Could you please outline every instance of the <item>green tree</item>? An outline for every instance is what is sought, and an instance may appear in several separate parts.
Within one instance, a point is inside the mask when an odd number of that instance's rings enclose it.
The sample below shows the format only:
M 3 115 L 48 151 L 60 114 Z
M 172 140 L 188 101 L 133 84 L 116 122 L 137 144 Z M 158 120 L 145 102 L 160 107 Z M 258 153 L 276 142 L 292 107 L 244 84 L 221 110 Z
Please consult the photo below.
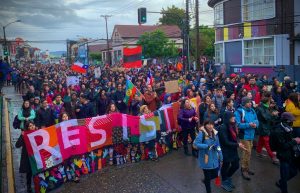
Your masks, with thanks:
M 168 7 L 166 10 L 164 9 L 161 10 L 161 14 L 162 12 L 163 14 L 161 18 L 159 18 L 159 22 L 164 25 L 177 25 L 182 31 L 183 27 L 183 21 L 185 18 L 185 10 L 177 7 L 173 5 L 171 6 L 173 7 Z
M 211 59 L 214 55 L 214 47 L 215 35 L 215 31 L 214 29 L 207 26 L 205 26 L 201 25 L 200 27 L 199 25 L 200 37 L 200 55 L 204 55 L 210 57 Z M 196 28 L 192 29 L 190 33 L 191 47 L 190 52 L 191 50 L 191 55 L 195 57 L 196 55 Z
M 91 60 L 96 61 L 101 61 L 102 57 L 101 53 L 97 53 L 95 52 L 93 53 L 89 53 L 89 56 Z
M 138 41 L 137 44 L 142 46 L 143 52 L 143 56 L 146 58 L 155 58 L 170 57 L 174 57 L 178 55 L 178 52 L 174 41 L 170 41 L 166 36 L 165 33 L 159 30 L 158 30 L 151 32 L 147 32 L 142 35 L 141 36 Z

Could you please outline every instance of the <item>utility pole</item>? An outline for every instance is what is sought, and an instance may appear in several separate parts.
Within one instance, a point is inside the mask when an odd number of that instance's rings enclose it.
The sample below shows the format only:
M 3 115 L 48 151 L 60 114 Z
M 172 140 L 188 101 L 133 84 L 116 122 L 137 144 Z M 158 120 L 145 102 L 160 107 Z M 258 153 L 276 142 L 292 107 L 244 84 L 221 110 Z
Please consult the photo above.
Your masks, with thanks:
M 195 0 L 195 6 L 196 22 L 195 26 L 196 30 L 196 68 L 200 69 L 200 41 L 199 26 L 199 0 Z
M 188 70 L 189 68 L 189 0 L 186 0 L 186 18 L 185 23 L 186 21 L 185 25 L 186 23 L 185 29 L 185 33 L 184 44 L 185 42 L 184 48 L 185 50 L 185 54 L 184 54 L 186 58 L 185 61 L 185 70 Z
M 111 57 L 109 49 L 109 45 L 108 30 L 108 26 L 107 21 L 110 16 L 111 18 L 111 15 L 101 15 L 101 18 L 102 16 L 105 20 L 106 24 L 106 34 L 107 38 L 106 36 L 107 46 L 107 52 L 108 64 L 111 65 Z

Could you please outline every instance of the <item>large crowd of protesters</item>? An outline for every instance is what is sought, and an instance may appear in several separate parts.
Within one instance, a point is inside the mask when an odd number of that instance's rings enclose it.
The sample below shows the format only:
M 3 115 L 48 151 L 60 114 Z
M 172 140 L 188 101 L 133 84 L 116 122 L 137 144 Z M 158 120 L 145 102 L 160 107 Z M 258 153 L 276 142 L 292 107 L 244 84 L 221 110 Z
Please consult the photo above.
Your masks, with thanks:
M 161 106 L 177 101 L 181 102 L 180 111 L 178 117 L 178 122 L 182 129 L 181 134 L 184 152 L 187 156 L 192 155 L 198 158 L 200 167 L 204 174 L 203 182 L 208 193 L 212 192 L 210 181 L 218 176 L 218 172 L 221 166 L 222 188 L 229 192 L 233 191 L 235 187 L 232 178 L 233 174 L 240 168 L 242 178 L 249 181 L 255 173 L 251 168 L 251 152 L 254 145 L 256 155 L 262 158 L 269 156 L 272 163 L 280 166 L 280 179 L 276 184 L 283 193 L 287 193 L 287 181 L 296 175 L 299 168 L 300 120 L 300 107 L 299 98 L 294 81 L 288 76 L 281 81 L 275 77 L 259 76 L 255 74 L 231 74 L 227 76 L 209 68 L 204 71 L 183 71 L 175 65 L 169 64 L 120 71 L 106 67 L 102 68 L 100 78 L 95 78 L 93 68 L 89 69 L 88 73 L 80 76 L 80 82 L 76 85 L 67 86 L 66 76 L 78 75 L 65 65 L 47 65 L 15 67 L 7 76 L 7 85 L 12 84 L 17 92 L 23 94 L 23 104 L 17 116 L 20 122 L 20 129 L 27 130 L 45 128 L 68 119 L 79 119 L 119 112 L 134 115 L 140 115 L 158 110 Z M 126 78 L 130 78 L 133 83 L 143 96 L 136 95 L 128 107 L 124 101 L 126 84 Z M 28 188 L 30 192 L 31 177 L 26 150 L 23 151 L 20 172 L 27 173 Z M 163 83 L 170 80 L 178 80 L 179 88 L 177 93 L 167 93 Z M 195 97 L 201 98 L 198 108 L 194 108 L 189 100 Z M 152 85 L 147 84 L 147 75 L 150 70 L 154 80 Z M 22 141 L 18 141 L 18 147 L 22 146 Z M 263 153 L 262 148 L 266 149 L 267 155 Z M 239 156 L 238 149 L 242 152 Z M 278 144 L 275 150 L 274 144 Z

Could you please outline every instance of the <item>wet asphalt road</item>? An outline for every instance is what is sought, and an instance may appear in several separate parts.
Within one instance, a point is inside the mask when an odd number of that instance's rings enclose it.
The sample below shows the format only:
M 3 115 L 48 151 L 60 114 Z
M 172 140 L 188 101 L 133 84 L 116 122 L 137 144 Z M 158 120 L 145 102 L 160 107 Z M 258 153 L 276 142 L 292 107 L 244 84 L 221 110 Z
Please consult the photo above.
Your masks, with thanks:
M 162 157 L 159 162 L 145 161 L 138 163 L 124 165 L 119 167 L 115 166 L 105 168 L 101 171 L 81 177 L 80 182 L 77 184 L 70 182 L 51 192 L 58 193 L 120 193 L 196 193 L 205 192 L 204 184 L 201 181 L 203 175 L 202 171 L 198 167 L 196 158 L 184 156 L 182 150 L 178 150 Z M 235 193 L 280 193 L 279 189 L 275 186 L 275 182 L 279 177 L 279 167 L 272 164 L 270 158 L 257 158 L 253 153 L 251 167 L 255 171 L 255 175 L 250 182 L 243 180 L 239 170 L 233 177 L 233 181 L 236 186 Z M 16 193 L 26 193 L 26 185 L 25 176 L 18 172 L 20 157 L 20 149 L 13 148 L 13 155 L 15 178 Z M 13 87 L 6 87 L 3 91 L 11 100 L 9 107 L 11 125 L 14 118 L 21 106 L 22 102 L 21 96 L 15 93 Z M 289 182 L 289 193 L 300 193 L 300 175 Z M 11 129 L 12 147 L 14 145 L 20 134 L 19 130 Z M 212 189 L 214 193 L 223 193 L 225 191 L 218 187 L 217 188 L 212 181 Z

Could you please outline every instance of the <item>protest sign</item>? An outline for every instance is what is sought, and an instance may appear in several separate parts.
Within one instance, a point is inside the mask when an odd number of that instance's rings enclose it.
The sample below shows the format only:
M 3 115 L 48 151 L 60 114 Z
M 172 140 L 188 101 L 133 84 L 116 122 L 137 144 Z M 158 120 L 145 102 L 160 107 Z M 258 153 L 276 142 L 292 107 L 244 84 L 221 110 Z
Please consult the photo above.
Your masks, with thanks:
M 179 87 L 178 85 L 178 81 L 176 80 L 172 81 L 165 82 L 166 93 L 167 92 L 168 93 L 174 93 L 178 92 Z

